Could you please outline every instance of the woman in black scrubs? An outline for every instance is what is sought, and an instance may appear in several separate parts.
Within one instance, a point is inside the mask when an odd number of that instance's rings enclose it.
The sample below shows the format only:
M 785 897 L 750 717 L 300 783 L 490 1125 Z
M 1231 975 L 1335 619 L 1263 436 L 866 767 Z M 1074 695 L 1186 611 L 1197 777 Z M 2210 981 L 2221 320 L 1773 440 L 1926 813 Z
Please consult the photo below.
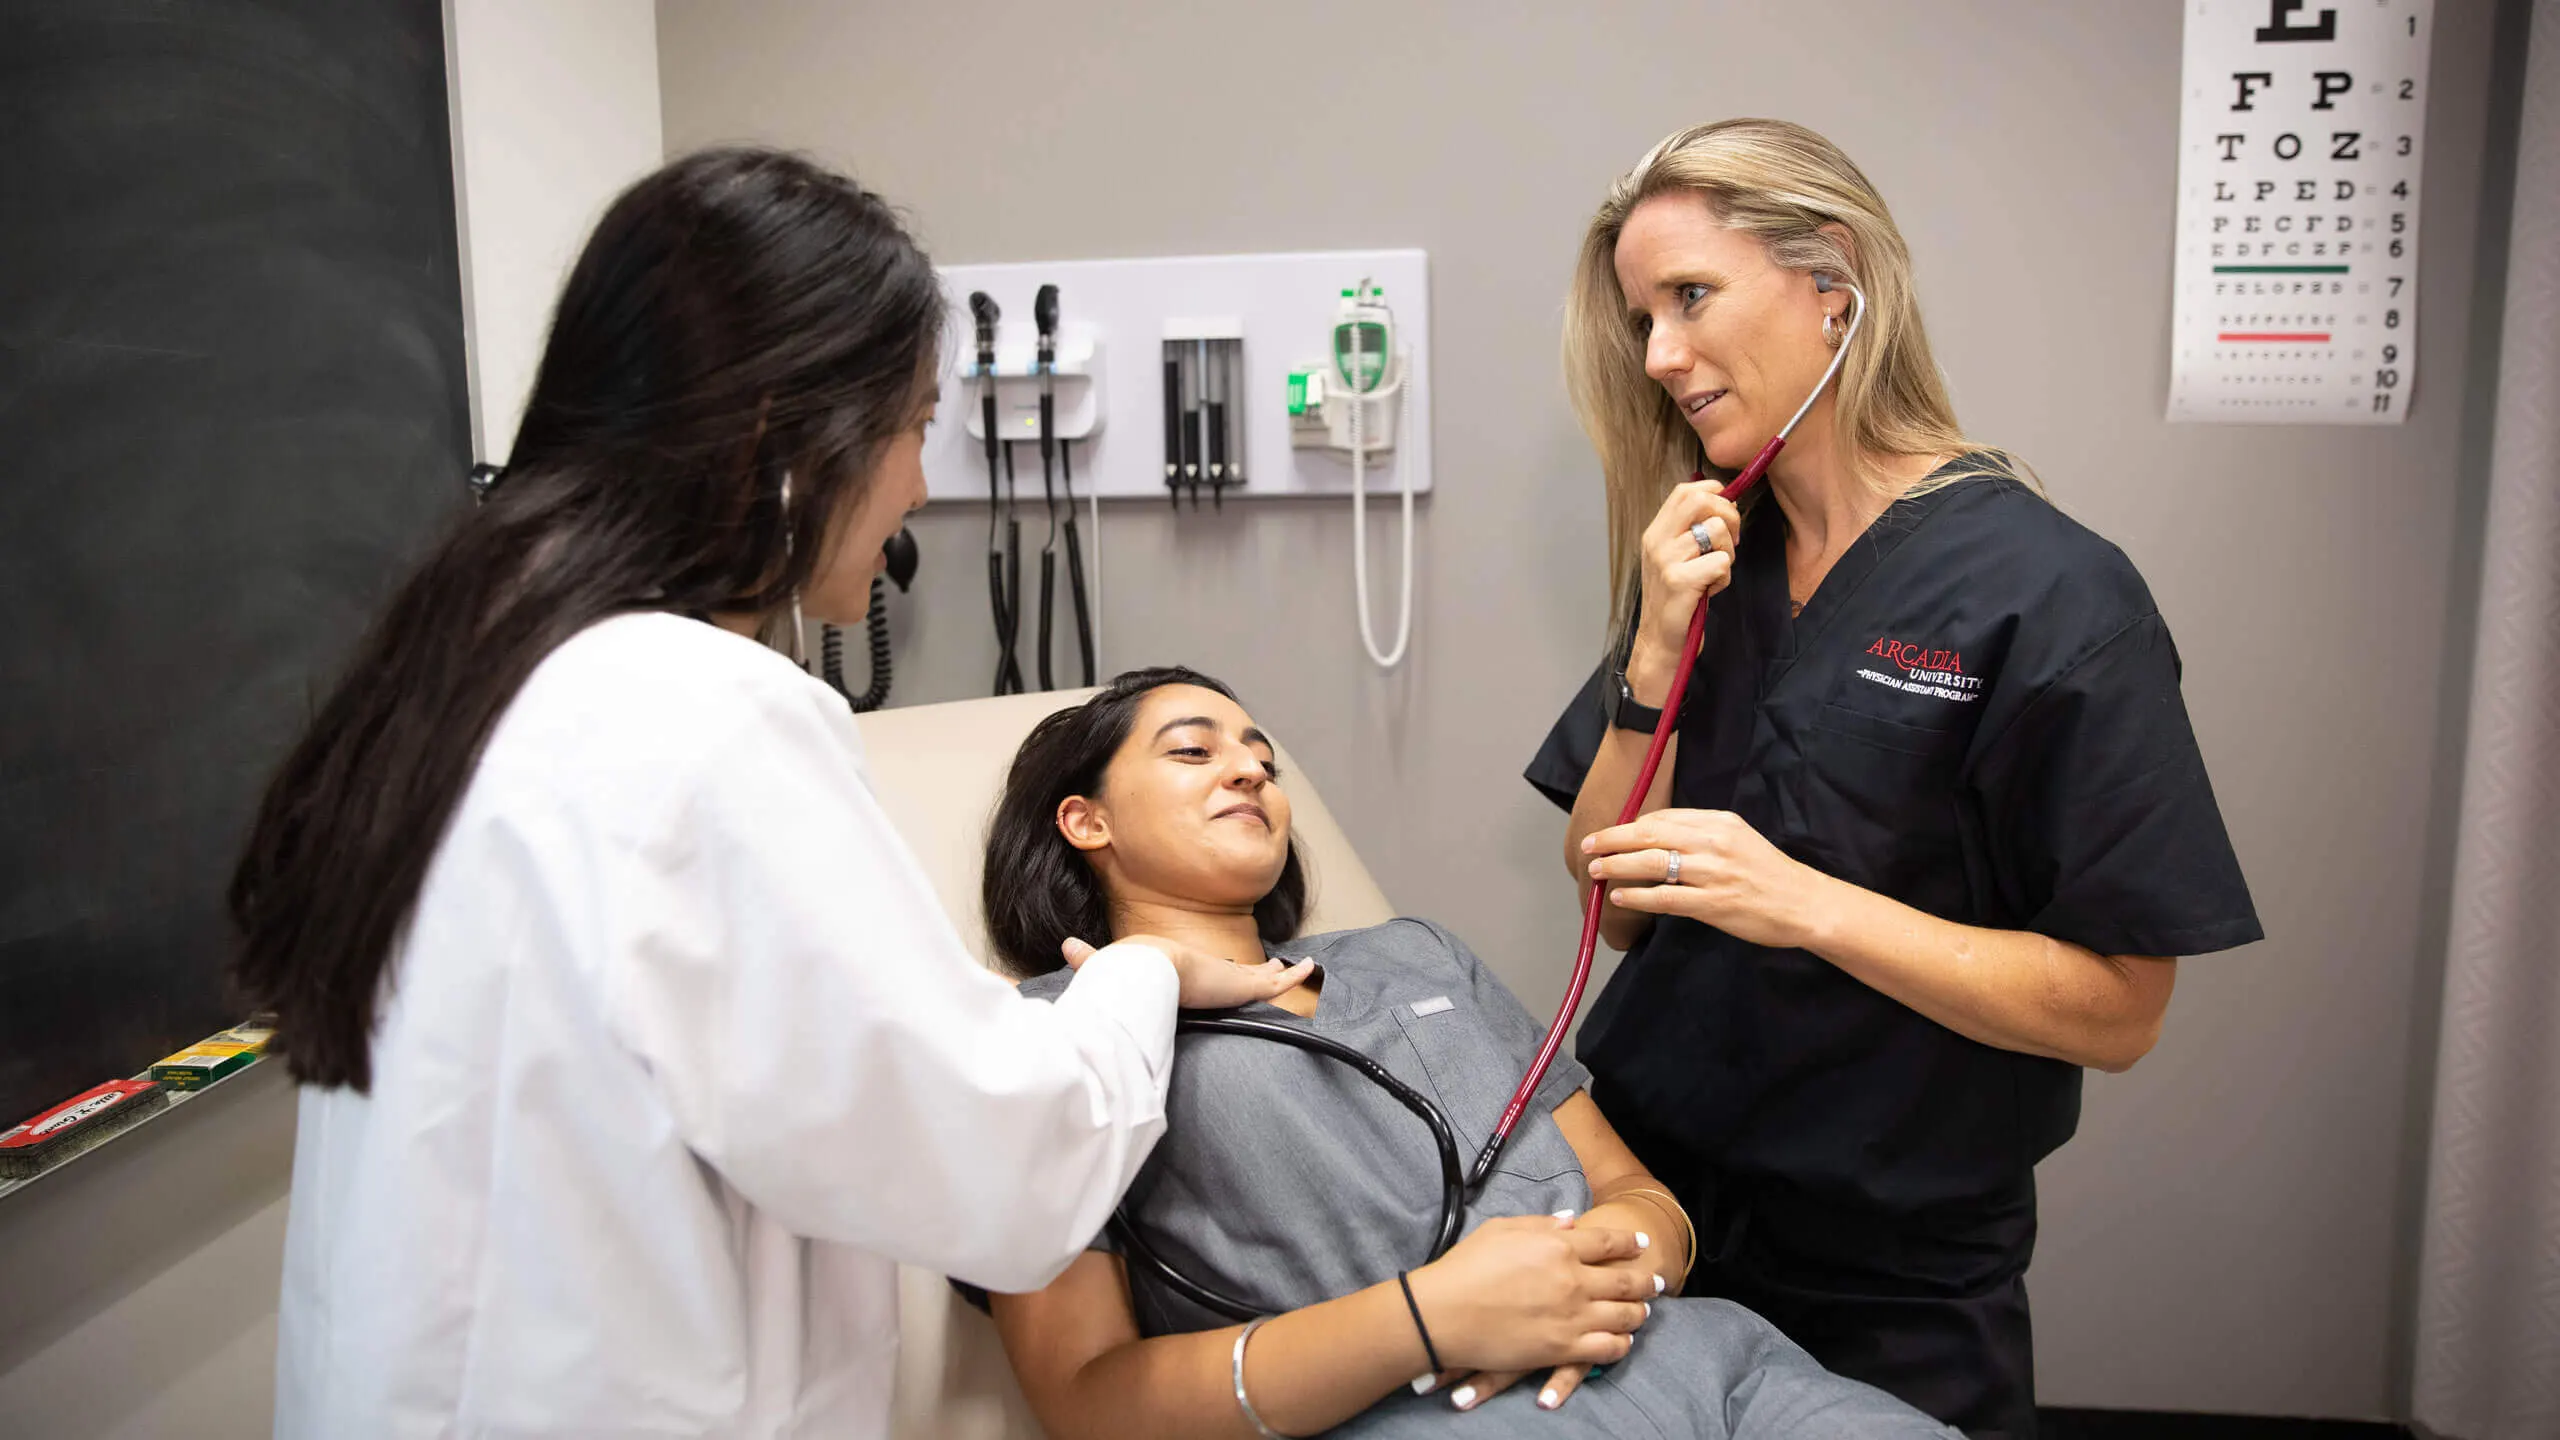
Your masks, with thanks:
M 2227 949 L 2262 935 L 2187 721 L 2174 646 L 2141 578 L 2121 551 L 2054 510 L 2003 455 L 1968 442 L 1958 427 L 1922 331 L 1906 248 L 1879 195 L 1842 152 L 1801 126 L 1745 119 L 1674 134 L 1617 183 L 1590 226 L 1568 308 L 1567 373 L 1607 483 L 1616 645 L 1530 765 L 1528 779 L 1571 813 L 1566 862 L 1582 882 L 1612 885 L 1606 937 L 1629 953 L 1586 1019 L 1578 1048 L 1601 1108 L 1695 1218 L 1702 1260 L 1692 1284 L 1754 1307 L 1823 1361 L 1976 1434 L 2026 1436 L 2035 1428 L 2025 1273 L 2035 1237 L 2034 1165 L 2074 1131 L 2083 1068 L 2127 1069 L 2156 1042 L 2179 957 Z M 1716 496 L 1810 394 L 1848 333 L 1847 289 L 1817 290 L 1817 273 L 1855 284 L 1871 307 L 1839 376 L 1740 509 Z M 1710 613 L 1673 748 L 1636 823 L 1615 827 L 1699 603 Z

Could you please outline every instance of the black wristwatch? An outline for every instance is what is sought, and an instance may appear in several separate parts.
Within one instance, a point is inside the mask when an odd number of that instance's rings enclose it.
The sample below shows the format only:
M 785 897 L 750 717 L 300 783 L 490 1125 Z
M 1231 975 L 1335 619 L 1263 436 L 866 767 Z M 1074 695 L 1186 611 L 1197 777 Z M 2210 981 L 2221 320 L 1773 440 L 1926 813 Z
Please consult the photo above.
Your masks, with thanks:
M 1611 717 L 1613 727 L 1651 735 L 1659 728 L 1663 713 L 1661 709 L 1644 705 L 1635 699 L 1623 668 L 1615 672 L 1617 689 L 1616 704 Z

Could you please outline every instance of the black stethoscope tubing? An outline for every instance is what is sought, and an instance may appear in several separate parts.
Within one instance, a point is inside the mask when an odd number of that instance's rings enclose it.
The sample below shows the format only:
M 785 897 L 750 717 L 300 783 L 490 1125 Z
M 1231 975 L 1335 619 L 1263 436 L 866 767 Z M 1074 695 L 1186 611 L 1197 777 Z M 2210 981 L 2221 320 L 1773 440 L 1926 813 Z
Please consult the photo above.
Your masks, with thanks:
M 1453 1128 L 1442 1110 L 1427 1096 L 1400 1080 L 1378 1061 L 1330 1037 L 1276 1021 L 1235 1016 L 1184 1016 L 1176 1021 L 1176 1034 L 1232 1034 L 1269 1040 L 1323 1056 L 1354 1068 L 1422 1119 L 1431 1132 L 1440 1160 L 1443 1189 L 1440 1226 L 1426 1262 L 1438 1259 L 1456 1243 L 1464 1223 L 1466 1179 Z M 1268 1312 L 1180 1272 L 1146 1243 L 1132 1222 L 1125 1203 L 1110 1219 L 1108 1230 L 1130 1261 L 1146 1269 L 1173 1291 L 1203 1308 L 1237 1321 L 1250 1321 Z

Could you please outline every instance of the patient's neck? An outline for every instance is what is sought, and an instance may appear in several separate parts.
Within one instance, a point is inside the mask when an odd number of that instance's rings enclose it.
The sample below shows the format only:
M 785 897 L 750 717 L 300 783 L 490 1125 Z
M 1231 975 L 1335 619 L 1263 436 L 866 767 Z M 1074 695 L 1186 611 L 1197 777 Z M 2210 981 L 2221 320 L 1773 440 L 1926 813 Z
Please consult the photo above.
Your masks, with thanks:
M 1251 911 L 1199 905 L 1165 897 L 1114 895 L 1111 900 L 1114 938 L 1139 934 L 1154 935 L 1243 964 L 1259 964 L 1266 958 L 1255 917 Z
M 1261 964 L 1267 956 L 1253 912 L 1195 905 L 1175 899 L 1112 896 L 1114 938 L 1148 934 L 1243 964 Z M 1314 1015 L 1320 994 L 1320 978 L 1277 996 L 1271 1003 L 1302 1017 Z

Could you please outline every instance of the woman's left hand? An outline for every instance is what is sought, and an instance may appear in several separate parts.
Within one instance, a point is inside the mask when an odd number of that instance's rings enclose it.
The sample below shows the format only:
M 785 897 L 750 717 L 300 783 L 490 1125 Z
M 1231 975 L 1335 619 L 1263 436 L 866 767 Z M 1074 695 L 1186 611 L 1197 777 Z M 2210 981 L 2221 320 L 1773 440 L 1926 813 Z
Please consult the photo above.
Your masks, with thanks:
M 1662 808 L 1627 824 L 1594 832 L 1582 842 L 1592 878 L 1612 884 L 1610 903 L 1627 910 L 1684 916 L 1713 926 L 1746 942 L 1780 949 L 1810 946 L 1827 889 L 1840 883 L 1783 853 L 1737 815 L 1724 811 Z M 1677 883 L 1667 883 L 1677 854 Z
M 1461 1410 L 1472 1410 L 1536 1372 L 1526 1371 L 1476 1371 L 1452 1370 L 1437 1376 L 1431 1390 L 1448 1392 L 1452 1406 Z M 1596 1367 L 1578 1363 L 1558 1366 L 1545 1372 L 1536 1401 L 1541 1409 L 1557 1410 L 1575 1393 Z M 1643 1271 L 1651 1277 L 1657 1296 L 1668 1288 L 1666 1283 L 1649 1269 L 1650 1257 L 1641 1255 L 1614 1264 L 1619 1267 Z
M 1525 1371 L 1493 1372 L 1452 1371 L 1438 1377 L 1433 1390 L 1446 1389 L 1455 1409 L 1472 1410 L 1516 1384 L 1530 1373 Z M 1559 1409 L 1589 1375 L 1594 1367 L 1586 1364 L 1570 1364 L 1556 1367 L 1547 1373 L 1538 1398 L 1540 1408 L 1550 1410 Z

